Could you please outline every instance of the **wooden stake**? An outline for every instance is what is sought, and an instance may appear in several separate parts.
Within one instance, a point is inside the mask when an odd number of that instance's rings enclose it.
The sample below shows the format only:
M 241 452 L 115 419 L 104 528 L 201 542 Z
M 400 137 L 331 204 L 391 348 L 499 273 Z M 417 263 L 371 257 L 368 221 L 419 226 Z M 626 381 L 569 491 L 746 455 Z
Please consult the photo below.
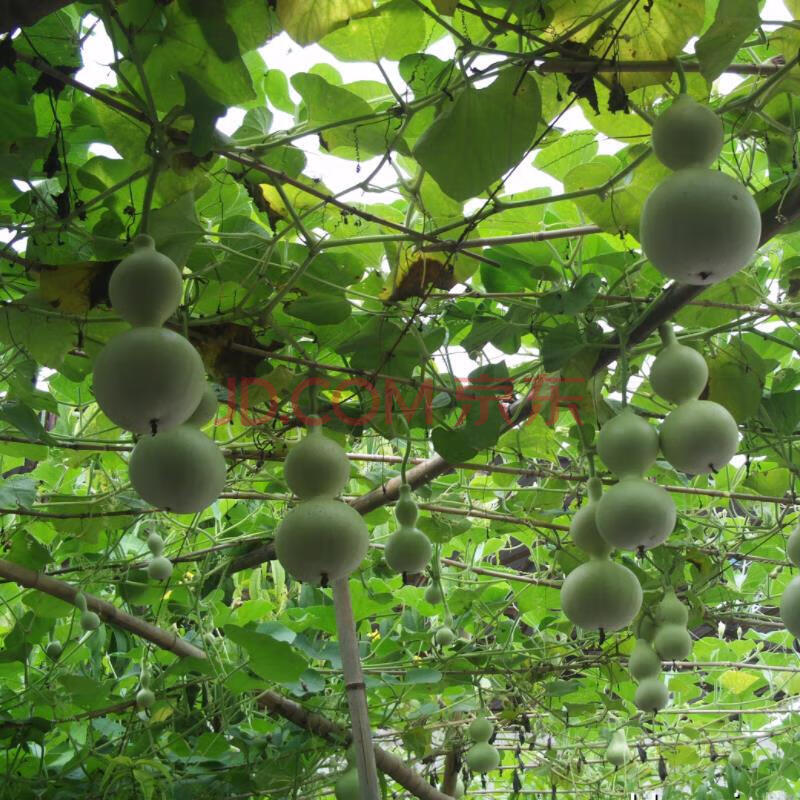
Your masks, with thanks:
M 346 577 L 336 581 L 332 585 L 339 644 L 343 673 L 351 719 L 352 735 L 362 800 L 380 800 L 380 796 L 374 748 L 369 720 L 364 681 L 361 666 L 353 612 L 349 588 L 349 581 Z

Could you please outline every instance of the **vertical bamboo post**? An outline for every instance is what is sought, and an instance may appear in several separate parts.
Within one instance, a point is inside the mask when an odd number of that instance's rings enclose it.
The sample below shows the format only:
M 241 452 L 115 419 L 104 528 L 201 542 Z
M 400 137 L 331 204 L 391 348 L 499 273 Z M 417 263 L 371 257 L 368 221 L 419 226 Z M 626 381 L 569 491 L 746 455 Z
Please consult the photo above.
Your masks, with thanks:
M 380 800 L 380 792 L 363 676 L 361 665 L 349 587 L 349 579 L 347 577 L 334 581 L 332 585 L 339 644 L 344 679 L 350 713 L 353 741 L 362 800 Z

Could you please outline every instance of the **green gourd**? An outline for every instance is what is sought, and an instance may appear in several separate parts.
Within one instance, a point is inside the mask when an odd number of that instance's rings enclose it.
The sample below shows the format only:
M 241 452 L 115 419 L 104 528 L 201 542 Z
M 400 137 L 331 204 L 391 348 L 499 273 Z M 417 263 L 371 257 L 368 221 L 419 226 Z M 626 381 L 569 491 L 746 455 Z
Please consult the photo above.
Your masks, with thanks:
M 800 638 L 800 576 L 795 576 L 787 585 L 782 595 L 780 607 L 780 613 L 781 619 L 787 630 L 796 637 Z
M 671 465 L 679 471 L 693 475 L 717 472 L 725 466 L 737 451 L 739 440 L 739 431 L 735 420 L 723 406 L 712 401 L 692 400 L 677 407 L 665 419 L 660 430 L 660 440 L 662 452 Z
M 680 600 L 675 593 L 674 589 L 670 588 L 665 593 L 664 597 L 659 603 L 656 609 L 656 620 L 659 625 L 673 624 L 685 627 L 687 625 L 689 616 L 689 610 Z
M 731 750 L 728 757 L 728 763 L 736 769 L 741 769 L 744 763 L 743 758 L 740 752 L 734 747 Z
M 395 571 L 405 574 L 413 574 L 422 572 L 430 561 L 433 549 L 428 537 L 421 531 L 413 527 L 403 525 L 391 535 L 385 546 L 384 557 L 387 564 Z
M 605 492 L 597 505 L 596 520 L 598 531 L 608 544 L 616 548 L 634 550 L 641 547 L 652 548 L 662 544 L 674 529 L 677 517 L 675 505 L 670 496 L 662 487 L 638 477 L 628 476 Z
M 148 535 L 147 544 L 148 548 L 154 556 L 159 556 L 163 553 L 164 547 L 164 543 L 162 538 L 157 532 L 153 532 Z
M 787 556 L 794 566 L 800 566 L 800 525 L 796 525 L 787 540 L 786 551 Z
M 657 677 L 647 677 L 641 681 L 635 693 L 634 702 L 637 708 L 642 711 L 654 713 L 666 707 L 669 701 L 669 693 L 665 684 Z
M 316 498 L 332 498 L 341 494 L 350 479 L 350 464 L 345 451 L 339 444 L 325 435 L 322 430 L 321 424 L 316 417 L 309 417 L 311 427 L 303 440 L 289 450 L 284 463 L 284 477 L 288 486 L 301 500 Z
M 226 474 L 226 462 L 218 446 L 198 428 L 188 425 L 182 425 L 169 431 L 143 437 L 137 442 L 129 461 L 129 477 L 134 488 L 141 497 L 154 506 L 176 513 L 195 513 L 201 511 L 216 501 L 225 486 Z
M 442 626 L 435 632 L 434 637 L 437 644 L 441 647 L 446 647 L 452 645 L 456 638 L 454 632 L 447 626 Z
M 182 276 L 180 270 L 170 258 L 156 250 L 154 240 L 146 234 L 140 234 L 133 239 L 134 252 L 121 260 L 111 275 L 108 288 L 112 308 L 126 321 L 133 326 L 161 326 L 177 309 L 182 299 Z
M 431 583 L 427 588 L 424 594 L 425 601 L 433 605 L 440 603 L 443 598 L 443 594 L 437 583 Z
M 599 533 L 596 523 L 596 515 L 597 505 L 602 495 L 602 484 L 598 478 L 592 477 L 586 482 L 589 495 L 589 502 L 577 511 L 571 520 L 569 532 L 572 540 L 577 547 L 592 556 L 603 557 L 609 555 L 612 549 Z
M 654 641 L 654 648 L 663 661 L 678 661 L 686 659 L 691 654 L 692 646 L 692 639 L 686 628 L 681 625 L 668 624 L 658 628 Z
M 276 553 L 281 565 L 296 579 L 316 584 L 331 582 L 348 575 L 357 568 L 366 555 L 369 543 L 369 532 L 360 514 L 350 506 L 340 501 L 329 498 L 305 500 L 289 512 L 278 527 L 275 536 Z
M 572 622 L 585 630 L 602 630 L 608 632 L 618 630 L 628 625 L 636 616 L 642 604 L 642 591 L 636 576 L 625 567 L 606 558 L 593 558 L 568 573 L 560 592 L 562 610 Z
M 214 419 L 216 415 L 219 403 L 216 393 L 211 385 L 207 384 L 204 390 L 199 403 L 185 424 L 200 428 L 204 427 L 207 423 Z
M 46 655 L 54 661 L 59 659 L 63 651 L 63 647 L 59 640 L 52 640 L 46 645 L 45 650 Z
M 644 253 L 656 269 L 666 276 L 687 284 L 706 285 L 718 282 L 734 274 L 751 262 L 759 245 L 761 233 L 761 218 L 758 206 L 746 187 L 736 179 L 725 173 L 692 166 L 674 173 L 662 181 L 645 200 L 640 218 L 639 237 Z
M 637 638 L 642 639 L 651 644 L 656 632 L 656 624 L 649 614 L 643 614 L 638 621 L 635 630 Z
M 621 413 L 607 421 L 599 431 L 596 442 L 597 453 L 609 469 L 620 477 L 631 476 L 642 476 L 652 465 L 658 456 L 658 435 L 655 429 L 642 418 L 636 415 L 630 407 L 626 407 Z
M 160 581 L 166 581 L 171 577 L 173 570 L 173 565 L 170 560 L 162 556 L 155 556 L 149 563 L 147 569 L 148 576 L 151 580 Z
M 702 355 L 692 348 L 679 343 L 670 325 L 665 325 L 660 329 L 665 346 L 657 355 L 650 369 L 649 380 L 654 392 L 666 401 L 678 404 L 697 399 L 704 389 L 708 380 L 708 366 Z
M 85 632 L 93 631 L 99 628 L 101 624 L 101 619 L 95 612 L 86 610 L 88 611 L 82 611 L 80 617 L 80 626 Z
M 657 654 L 649 642 L 643 638 L 638 638 L 629 659 L 629 670 L 632 677 L 637 681 L 658 676 L 661 671 L 661 662 Z
M 465 755 L 465 760 L 470 770 L 479 773 L 487 773 L 497 768 L 500 763 L 500 755 L 498 750 L 487 742 L 478 742 L 468 749 Z
M 627 745 L 624 733 L 620 730 L 613 733 L 605 752 L 606 760 L 614 766 L 619 767 L 623 766 L 630 758 L 630 752 Z
M 136 705 L 141 710 L 149 709 L 155 702 L 155 695 L 153 691 L 148 688 L 143 687 L 136 693 Z
M 456 780 L 452 795 L 451 795 L 455 800 L 459 800 L 464 796 L 465 792 L 465 788 L 463 780 L 459 776 Z
M 478 716 L 469 724 L 468 733 L 472 741 L 476 743 L 481 742 L 488 742 L 494 731 L 494 726 L 489 720 L 484 717 Z
M 710 108 L 699 103 L 686 93 L 681 93 L 667 110 L 658 116 L 653 125 L 652 132 L 652 146 L 655 155 L 664 165 L 673 170 L 679 170 L 691 167 L 707 168 L 719 157 L 724 141 L 724 134 L 722 121 Z
M 398 499 L 395 508 L 395 516 L 399 525 L 413 527 L 416 523 L 419 515 L 418 506 L 413 497 L 412 488 L 409 484 L 405 483 L 400 485 Z
M 126 331 L 112 338 L 96 357 L 93 374 L 93 389 L 98 405 L 110 420 L 124 429 L 141 434 L 164 433 L 185 422 L 192 414 L 200 402 L 206 385 L 204 365 L 199 355 L 186 338 L 170 330 L 152 327 L 140 327 Z
M 334 789 L 336 800 L 362 800 L 359 783 L 358 774 L 356 768 L 350 768 L 340 775 L 335 784 Z

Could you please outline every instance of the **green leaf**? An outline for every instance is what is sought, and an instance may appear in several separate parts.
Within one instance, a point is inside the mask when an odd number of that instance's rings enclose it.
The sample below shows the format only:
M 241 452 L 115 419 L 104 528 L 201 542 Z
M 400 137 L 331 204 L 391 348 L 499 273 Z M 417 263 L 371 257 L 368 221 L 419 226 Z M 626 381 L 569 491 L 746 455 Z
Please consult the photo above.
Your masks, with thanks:
M 579 277 L 575 284 L 571 289 L 564 291 L 554 291 L 540 298 L 539 304 L 543 310 L 552 314 L 559 314 L 574 315 L 584 310 L 593 301 L 602 286 L 600 276 L 594 273 L 588 273 Z
M 0 506 L 7 508 L 12 507 L 31 508 L 36 497 L 36 483 L 32 478 L 22 475 L 14 475 L 0 483 Z
M 317 325 L 330 325 L 344 322 L 351 314 L 352 308 L 349 302 L 342 296 L 322 294 L 299 298 L 287 304 L 284 309 L 289 315 Z
M 507 245 L 488 248 L 484 251 L 484 255 L 493 261 L 498 262 L 499 267 L 489 264 L 481 264 L 481 277 L 487 292 L 514 292 L 533 288 L 540 281 L 555 281 L 560 279 L 560 273 L 552 265 L 543 263 L 537 263 L 532 258 L 528 258 L 523 248 Z
M 771 395 L 762 399 L 762 404 L 771 422 L 780 433 L 787 435 L 794 432 L 800 422 L 800 391 L 796 390 Z
M 6 555 L 7 559 L 11 562 L 35 571 L 40 571 L 53 560 L 47 549 L 28 533 L 14 536 L 11 548 Z
M 280 683 L 296 681 L 307 668 L 307 663 L 290 645 L 283 641 L 279 641 L 271 636 L 235 625 L 229 624 L 224 626 L 225 635 L 233 642 L 243 648 L 250 657 L 249 667 L 261 677 L 266 680 Z
M 328 33 L 336 28 L 346 24 L 351 17 L 368 12 L 372 9 L 372 0 L 301 0 L 277 0 L 277 16 L 290 37 L 299 44 L 304 45 L 318 41 Z
M 548 331 L 541 341 L 541 357 L 545 372 L 556 372 L 576 356 L 584 347 L 583 337 L 579 328 L 576 323 L 566 323 Z
M 522 73 L 517 69 L 507 69 L 488 87 L 479 90 L 469 86 L 461 91 L 453 101 L 449 101 L 442 112 L 417 142 L 413 154 L 422 167 L 430 173 L 445 193 L 458 200 L 466 200 L 481 193 L 519 162 L 531 144 L 541 115 L 541 98 L 537 82 L 526 72 Z
M 438 13 L 449 16 L 454 14 L 458 4 L 458 0 L 432 0 L 434 7 Z
M 69 321 L 52 316 L 41 316 L 30 310 L 24 310 L 8 306 L 0 310 L 0 340 L 9 346 L 19 348 L 40 365 L 55 368 L 60 367 L 69 350 L 74 346 L 77 334 L 76 326 Z M 31 303 L 38 306 L 42 303 L 31 297 Z
M 11 400 L 0 404 L 0 418 L 11 425 L 33 442 L 50 442 L 51 438 L 42 426 L 39 416 L 28 406 L 18 401 Z
M 708 399 L 725 406 L 738 423 L 746 421 L 756 414 L 761 403 L 762 384 L 755 372 L 736 361 L 722 357 L 709 360 L 709 392 Z
M 179 198 L 174 202 L 153 211 L 150 218 L 149 233 L 154 239 L 158 250 L 171 258 L 181 268 L 186 262 L 194 244 L 203 237 L 203 229 L 198 220 L 193 193 L 189 193 Z
M 700 71 L 709 83 L 721 75 L 730 63 L 734 61 L 742 44 L 760 23 L 759 5 L 758 0 L 719 0 L 715 19 L 712 25 L 695 44 L 695 50 L 700 66 Z
M 719 681 L 722 686 L 735 694 L 740 694 L 744 692 L 760 679 L 759 675 L 742 670 L 727 670 L 719 676 Z
M 185 105 L 186 110 L 194 119 L 194 125 L 189 138 L 189 145 L 192 153 L 200 158 L 209 152 L 213 145 L 216 120 L 227 112 L 226 106 L 210 98 L 203 89 L 201 85 L 191 77 L 181 72 L 179 76 L 184 86 L 186 98 Z
M 353 19 L 346 25 L 335 30 L 324 37 L 319 44 L 342 61 L 379 61 L 383 59 L 398 61 L 408 54 L 424 48 L 427 35 L 426 18 L 422 10 L 410 0 L 393 0 L 377 8 L 370 14 Z

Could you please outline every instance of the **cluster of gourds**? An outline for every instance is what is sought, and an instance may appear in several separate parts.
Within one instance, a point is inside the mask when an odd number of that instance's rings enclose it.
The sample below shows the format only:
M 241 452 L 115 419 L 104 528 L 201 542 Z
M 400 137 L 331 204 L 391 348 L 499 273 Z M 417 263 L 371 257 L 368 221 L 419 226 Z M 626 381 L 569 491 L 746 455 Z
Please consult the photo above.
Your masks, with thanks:
M 638 581 L 630 570 L 609 559 L 613 548 L 641 551 L 660 545 L 667 539 L 676 524 L 676 508 L 669 494 L 662 488 L 643 477 L 661 452 L 678 471 L 696 474 L 718 471 L 728 463 L 738 448 L 739 433 L 735 420 L 725 408 L 716 402 L 697 399 L 707 384 L 708 367 L 701 353 L 678 342 L 670 325 L 665 325 L 660 328 L 664 347 L 655 358 L 649 377 L 654 392 L 665 400 L 679 404 L 667 416 L 658 432 L 628 406 L 604 424 L 597 435 L 596 450 L 604 464 L 621 479 L 603 494 L 600 481 L 593 477 L 588 483 L 589 503 L 575 514 L 570 526 L 570 534 L 574 544 L 588 554 L 591 559 L 569 573 L 561 588 L 561 603 L 566 616 L 578 626 L 588 630 L 614 631 L 628 625 L 639 612 L 642 596 Z
M 140 435 L 129 462 L 129 473 L 132 485 L 142 498 L 156 507 L 179 513 L 192 513 L 201 511 L 216 500 L 224 487 L 226 472 L 224 457 L 216 444 L 199 430 L 215 416 L 217 405 L 216 395 L 206 382 L 203 360 L 185 337 L 162 326 L 181 304 L 182 276 L 174 262 L 156 250 L 152 237 L 142 234 L 134 239 L 134 253 L 121 261 L 112 274 L 109 285 L 109 296 L 113 307 L 132 327 L 109 341 L 96 358 L 93 375 L 93 388 L 98 405 L 110 420 L 121 427 Z
M 743 184 L 727 174 L 709 169 L 721 152 L 724 141 L 723 125 L 719 117 L 709 108 L 700 104 L 685 92 L 680 94 L 668 110 L 655 121 L 652 132 L 652 144 L 655 155 L 665 166 L 675 171 L 661 182 L 647 197 L 641 215 L 639 236 L 643 251 L 652 264 L 665 275 L 683 283 L 699 285 L 713 284 L 734 274 L 751 261 L 760 243 L 761 217 L 755 201 Z
M 153 532 L 148 536 L 147 543 L 148 548 L 153 556 L 150 561 L 147 568 L 148 576 L 152 579 L 158 581 L 165 581 L 169 579 L 173 570 L 172 562 L 167 558 L 163 556 L 164 544 L 162 537 L 157 533 Z
M 497 768 L 500 763 L 500 753 L 490 742 L 495 729 L 492 723 L 484 717 L 478 716 L 469 724 L 468 734 L 473 744 L 467 751 L 465 755 L 465 762 L 471 771 L 479 773 L 489 772 Z
M 398 499 L 395 508 L 395 516 L 399 527 L 387 541 L 384 552 L 385 561 L 392 569 L 405 575 L 422 572 L 431 560 L 432 546 L 427 536 L 416 527 L 419 512 L 409 484 L 404 483 L 400 486 Z
M 334 441 L 323 434 L 319 417 L 311 416 L 308 420 L 309 430 L 304 439 L 290 450 L 284 462 L 284 475 L 287 485 L 300 501 L 283 519 L 275 533 L 276 554 L 283 567 L 298 580 L 325 586 L 352 573 L 367 554 L 369 533 L 361 515 L 349 505 L 335 498 L 342 493 L 349 480 L 350 466 L 346 452 Z
M 655 610 L 655 625 L 647 615 L 642 617 L 638 626 L 636 643 L 629 659 L 628 667 L 631 675 L 638 683 L 633 703 L 642 711 L 654 713 L 666 707 L 669 701 L 668 689 L 661 679 L 662 662 L 682 660 L 688 657 L 692 648 L 692 639 L 687 629 L 688 611 L 678 598 L 673 589 L 669 588 Z
M 140 687 L 135 697 L 137 708 L 143 711 L 149 709 L 155 702 L 155 695 L 151 688 L 151 679 L 149 671 L 144 667 L 140 674 Z

